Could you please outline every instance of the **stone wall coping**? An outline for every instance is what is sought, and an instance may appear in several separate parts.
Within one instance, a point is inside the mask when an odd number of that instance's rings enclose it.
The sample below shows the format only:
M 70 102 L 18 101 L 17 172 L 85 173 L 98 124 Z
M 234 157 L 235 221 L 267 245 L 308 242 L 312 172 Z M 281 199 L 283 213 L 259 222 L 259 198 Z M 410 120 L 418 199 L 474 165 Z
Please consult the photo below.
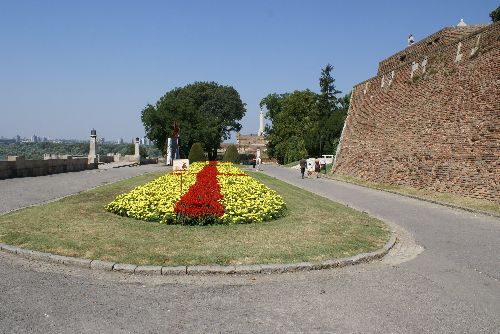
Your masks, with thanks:
M 167 266 L 141 265 L 122 263 L 118 263 L 96 259 L 88 259 L 58 255 L 26 249 L 2 243 L 0 243 L 0 250 L 9 253 L 30 259 L 86 268 L 93 270 L 112 271 L 131 274 L 150 275 L 233 275 L 260 274 L 271 274 L 304 271 L 319 270 L 337 268 L 368 262 L 379 259 L 386 255 L 390 249 L 394 246 L 397 240 L 395 233 L 392 231 L 391 236 L 381 249 L 372 252 L 359 254 L 351 257 L 327 260 L 319 262 L 308 262 L 277 264 L 231 265 L 233 266 L 208 265 L 186 266 Z
M 475 34 L 479 31 L 484 29 L 490 26 L 490 24 L 479 24 L 477 25 L 468 25 L 465 27 L 461 27 L 455 26 L 445 27 L 438 31 L 432 34 L 427 36 L 420 40 L 383 60 L 379 62 L 378 71 L 379 71 L 394 59 L 403 56 L 411 56 L 429 46 L 429 42 L 433 42 L 436 38 L 440 40 L 444 40 L 444 42 L 436 45 L 432 44 L 432 48 L 428 50 L 431 54 L 435 49 L 439 49 L 446 45 L 453 44 L 471 35 Z M 459 32 L 461 31 L 465 32 L 459 37 L 454 36 L 450 37 L 449 33 Z M 387 68 L 388 72 L 393 68 Z
M 429 53 L 424 53 L 428 56 L 440 52 L 449 48 L 454 48 L 458 43 L 472 38 L 489 30 L 495 30 L 500 25 L 500 21 L 498 22 L 492 23 L 471 33 L 467 35 L 457 39 L 449 43 L 444 44 L 433 49 Z M 415 59 L 409 56 L 406 61 L 397 66 L 382 72 L 372 77 L 358 83 L 353 86 L 352 93 L 358 87 L 360 87 L 365 84 L 379 78 L 392 72 L 392 71 L 396 72 L 402 68 L 407 66 L 412 63 Z M 383 60 L 382 62 L 395 56 L 400 54 L 404 54 L 405 50 L 403 50 L 398 52 Z M 412 55 L 413 53 L 409 51 L 408 55 Z M 422 56 L 416 58 L 423 58 L 424 54 L 420 55 Z M 444 28 L 438 32 L 440 32 L 447 28 Z M 429 37 L 435 34 L 428 36 Z

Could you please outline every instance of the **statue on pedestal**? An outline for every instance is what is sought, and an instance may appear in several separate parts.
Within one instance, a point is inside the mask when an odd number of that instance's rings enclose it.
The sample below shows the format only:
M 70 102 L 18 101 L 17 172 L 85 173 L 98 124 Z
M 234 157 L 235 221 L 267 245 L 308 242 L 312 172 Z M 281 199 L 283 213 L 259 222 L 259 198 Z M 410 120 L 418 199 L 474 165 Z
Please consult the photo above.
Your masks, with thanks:
M 167 165 L 171 165 L 173 164 L 173 160 L 180 159 L 180 152 L 179 148 L 180 144 L 180 128 L 177 121 L 174 121 L 173 129 L 171 135 L 172 136 L 167 139 L 167 154 L 166 163 Z

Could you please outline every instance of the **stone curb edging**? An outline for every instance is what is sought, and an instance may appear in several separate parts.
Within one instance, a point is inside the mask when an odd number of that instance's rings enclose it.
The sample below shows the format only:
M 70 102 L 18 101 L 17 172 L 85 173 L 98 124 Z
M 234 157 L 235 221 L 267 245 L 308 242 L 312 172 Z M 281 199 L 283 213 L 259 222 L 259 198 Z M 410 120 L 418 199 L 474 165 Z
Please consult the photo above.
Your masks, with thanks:
M 395 191 L 391 190 L 382 189 L 375 187 L 367 185 L 358 184 L 358 183 L 345 180 L 342 180 L 330 177 L 329 178 L 327 174 L 326 178 L 330 180 L 352 184 L 358 186 L 376 190 L 387 192 L 393 194 L 400 195 L 406 197 L 423 201 L 444 206 L 451 208 L 463 210 L 468 212 L 481 214 L 493 217 L 500 218 L 500 214 L 494 212 L 471 208 L 462 206 L 455 204 L 440 201 L 418 196 Z
M 98 270 L 107 271 L 113 271 L 132 274 L 153 275 L 213 275 L 222 274 L 226 275 L 233 274 L 264 274 L 294 272 L 338 268 L 368 262 L 381 258 L 387 254 L 389 250 L 393 247 L 397 240 L 393 231 L 390 238 L 382 248 L 373 252 L 367 253 L 362 253 L 351 257 L 324 261 L 316 263 L 312 262 L 293 263 L 285 264 L 268 264 L 225 266 L 212 265 L 206 266 L 178 266 L 172 267 L 145 265 L 141 265 L 117 263 L 106 261 L 63 256 L 30 250 L 0 243 L 0 250 L 10 253 L 18 255 L 25 258 Z

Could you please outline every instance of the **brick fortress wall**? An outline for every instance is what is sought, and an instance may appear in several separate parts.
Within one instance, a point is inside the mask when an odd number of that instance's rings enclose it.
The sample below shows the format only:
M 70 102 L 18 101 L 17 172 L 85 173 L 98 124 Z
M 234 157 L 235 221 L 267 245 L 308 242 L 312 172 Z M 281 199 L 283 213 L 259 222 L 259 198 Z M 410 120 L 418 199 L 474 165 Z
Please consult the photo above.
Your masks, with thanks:
M 371 181 L 410 186 L 500 202 L 500 22 L 491 25 L 446 28 L 413 45 L 381 62 L 377 76 L 355 86 L 353 90 L 350 108 L 336 157 L 335 172 Z

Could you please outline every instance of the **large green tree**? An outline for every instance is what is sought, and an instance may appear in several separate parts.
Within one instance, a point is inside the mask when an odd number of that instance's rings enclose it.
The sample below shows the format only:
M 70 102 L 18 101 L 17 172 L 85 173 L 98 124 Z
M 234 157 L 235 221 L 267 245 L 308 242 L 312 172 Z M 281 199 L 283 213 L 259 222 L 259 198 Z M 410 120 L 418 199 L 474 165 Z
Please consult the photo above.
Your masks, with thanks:
M 242 128 L 239 122 L 246 112 L 245 105 L 241 100 L 238 92 L 232 86 L 223 86 L 213 82 L 195 82 L 184 87 L 173 89 L 160 98 L 155 105 L 148 104 L 142 111 L 141 119 L 145 127 L 147 137 L 151 139 L 159 149 L 166 153 L 166 140 L 172 135 L 174 123 L 178 124 L 180 128 L 180 148 L 181 156 L 185 157 L 193 143 L 201 142 L 208 154 L 208 158 L 212 160 L 216 158 L 217 151 L 222 141 L 229 138 L 231 131 L 238 131 Z
M 308 90 L 303 91 L 296 91 L 290 94 L 271 94 L 262 99 L 260 105 L 265 106 L 267 110 L 266 117 L 272 121 L 272 127 L 266 128 L 266 133 L 268 141 L 268 153 L 270 157 L 277 159 L 279 163 L 288 163 L 307 156 L 308 153 L 305 146 L 305 142 L 307 129 L 311 128 L 311 116 L 316 112 L 317 94 Z
M 308 90 L 282 94 L 270 94 L 261 100 L 260 106 L 267 108 L 266 118 L 271 120 L 271 126 L 266 126 L 267 152 L 270 157 L 277 159 L 279 163 L 290 163 L 306 156 L 315 157 L 324 154 L 333 154 L 338 144 L 349 106 L 350 98 L 350 93 L 344 96 L 338 97 L 341 92 L 336 89 L 332 75 L 333 66 L 329 64 L 322 69 L 319 81 L 321 93 L 317 94 Z
M 266 146 L 267 150 L 267 153 L 270 158 L 276 158 L 277 160 L 282 162 L 282 160 L 278 159 L 277 154 L 275 147 L 277 143 L 281 140 L 279 132 L 278 134 L 275 130 L 279 125 L 277 119 L 278 114 L 282 111 L 282 104 L 283 100 L 287 98 L 290 94 L 288 93 L 284 94 L 280 94 L 272 93 L 263 98 L 260 103 L 261 108 L 265 106 L 267 110 L 265 117 L 273 122 L 272 127 L 266 124 L 265 128 L 265 132 L 266 138 L 268 142 Z
M 322 143 L 321 141 L 321 154 L 334 154 L 339 142 L 347 115 L 348 110 L 350 101 L 351 93 L 345 95 L 338 98 L 336 107 L 334 112 L 331 113 L 322 123 L 321 137 Z

